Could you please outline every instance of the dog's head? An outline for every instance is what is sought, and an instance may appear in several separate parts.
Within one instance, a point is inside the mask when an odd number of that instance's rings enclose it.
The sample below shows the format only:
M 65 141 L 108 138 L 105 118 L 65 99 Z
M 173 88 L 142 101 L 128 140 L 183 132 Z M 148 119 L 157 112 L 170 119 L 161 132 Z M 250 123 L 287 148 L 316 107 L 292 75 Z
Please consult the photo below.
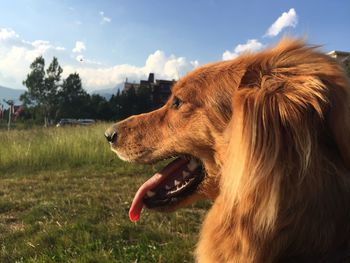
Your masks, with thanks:
M 259 132 L 266 132 L 266 125 L 270 125 L 268 113 L 264 114 L 264 110 L 279 111 L 280 116 L 270 117 L 271 125 L 274 117 L 281 126 L 285 118 L 296 119 L 295 114 L 302 114 L 303 110 L 321 111 L 321 116 L 326 110 L 328 91 L 322 84 L 321 76 L 327 81 L 327 77 L 318 71 L 335 71 L 336 64 L 324 56 L 312 52 L 299 41 L 284 40 L 277 48 L 265 51 L 259 54 L 247 54 L 230 61 L 225 61 L 200 67 L 178 81 L 173 88 L 170 98 L 162 108 L 149 113 L 133 116 L 110 127 L 105 134 L 114 152 L 124 161 L 152 164 L 166 159 L 175 158 L 169 164 L 144 183 L 137 192 L 130 210 L 130 218 L 137 221 L 144 205 L 149 208 L 164 211 L 169 211 L 203 198 L 215 199 L 219 193 L 222 169 L 227 164 L 228 148 L 232 148 L 232 141 L 241 140 L 231 132 L 239 127 L 239 134 L 244 135 L 246 129 L 250 136 L 250 142 L 259 141 Z M 308 66 L 307 61 L 298 66 L 299 60 L 304 60 L 308 54 L 313 64 Z M 262 131 L 255 130 L 256 124 L 263 125 Z M 344 81 L 335 79 L 330 81 Z M 293 108 L 293 104 L 299 104 Z
M 231 79 L 232 89 L 217 86 L 217 79 L 221 76 L 212 76 L 210 73 L 213 68 L 223 66 L 219 63 L 206 66 L 196 70 L 177 82 L 172 89 L 172 93 L 166 104 L 161 108 L 152 112 L 131 117 L 115 124 L 106 131 L 106 136 L 110 142 L 113 151 L 124 161 L 152 164 L 167 159 L 174 159 L 158 173 L 141 186 L 134 199 L 130 214 L 131 218 L 137 219 L 144 203 L 147 207 L 163 211 L 169 211 L 202 198 L 215 198 L 218 193 L 220 168 L 220 151 L 224 151 L 221 145 L 226 143 L 223 135 L 231 117 L 231 94 L 236 83 Z

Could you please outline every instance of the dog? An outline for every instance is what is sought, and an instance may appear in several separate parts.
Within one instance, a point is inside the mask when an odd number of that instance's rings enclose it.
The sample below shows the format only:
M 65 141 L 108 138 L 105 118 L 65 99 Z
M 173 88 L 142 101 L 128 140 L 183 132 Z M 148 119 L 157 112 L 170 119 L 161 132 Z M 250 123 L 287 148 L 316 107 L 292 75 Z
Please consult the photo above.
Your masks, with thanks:
M 340 65 L 333 59 L 318 51 L 318 47 L 306 45 L 301 39 L 283 38 L 276 46 L 257 53 L 247 53 L 229 61 L 223 61 L 199 67 L 182 78 L 173 86 L 171 96 L 164 106 L 152 112 L 133 116 L 111 126 L 105 133 L 113 151 L 124 161 L 151 164 L 176 156 L 174 160 L 139 187 L 128 213 L 133 222 L 139 219 L 143 207 L 159 211 L 172 211 L 201 199 L 212 199 L 213 204 L 206 217 L 201 229 L 199 241 L 195 253 L 197 262 L 350 262 L 349 251 L 350 229 L 350 90 L 349 83 Z

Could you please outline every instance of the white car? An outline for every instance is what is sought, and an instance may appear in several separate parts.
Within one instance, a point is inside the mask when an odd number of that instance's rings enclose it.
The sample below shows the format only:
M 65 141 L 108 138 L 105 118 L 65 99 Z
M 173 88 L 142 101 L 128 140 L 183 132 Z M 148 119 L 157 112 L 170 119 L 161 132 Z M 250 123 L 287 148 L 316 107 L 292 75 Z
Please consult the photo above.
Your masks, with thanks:
M 96 123 L 95 120 L 91 119 L 78 119 L 78 121 L 77 121 L 79 125 L 91 125 Z

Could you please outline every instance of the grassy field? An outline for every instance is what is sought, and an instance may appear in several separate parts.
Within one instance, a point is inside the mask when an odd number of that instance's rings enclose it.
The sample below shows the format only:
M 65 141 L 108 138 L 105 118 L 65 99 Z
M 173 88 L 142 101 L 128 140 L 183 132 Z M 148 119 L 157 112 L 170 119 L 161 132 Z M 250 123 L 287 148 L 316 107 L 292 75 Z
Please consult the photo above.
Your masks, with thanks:
M 195 245 L 200 224 L 209 204 L 204 202 L 171 214 L 163 214 L 144 211 L 140 221 L 132 224 L 128 218 L 128 211 L 133 195 L 140 184 L 155 171 L 157 167 L 127 164 L 118 160 L 110 150 L 103 137 L 103 133 L 108 124 L 99 124 L 91 127 L 41 128 L 26 130 L 0 131 L 0 262 L 193 262 L 192 252 Z

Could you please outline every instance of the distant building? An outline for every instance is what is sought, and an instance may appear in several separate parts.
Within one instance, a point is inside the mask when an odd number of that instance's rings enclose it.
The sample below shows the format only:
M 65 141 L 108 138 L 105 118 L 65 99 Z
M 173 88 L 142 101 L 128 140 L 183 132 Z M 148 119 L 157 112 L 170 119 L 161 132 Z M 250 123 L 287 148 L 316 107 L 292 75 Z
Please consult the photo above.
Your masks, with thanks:
M 334 58 L 339 62 L 344 65 L 347 66 L 350 64 L 350 52 L 340 51 L 332 51 L 326 54 Z
M 148 88 L 151 90 L 152 94 L 153 108 L 157 108 L 161 106 L 166 102 L 169 97 L 171 93 L 171 90 L 172 86 L 177 82 L 174 80 L 162 80 L 156 79 L 155 81 L 155 77 L 154 73 L 150 73 L 148 79 L 149 80 L 141 80 L 140 83 L 131 83 L 126 80 L 124 84 L 124 88 L 123 92 L 126 92 L 132 88 L 137 92 L 138 89 L 143 87 Z
M 16 121 L 21 114 L 23 114 L 24 110 L 24 106 L 22 105 L 15 105 L 14 106 L 13 101 L 8 101 L 5 103 L 10 103 L 8 108 L 6 109 L 5 110 L 4 105 L 0 104 L 0 120 L 5 118 L 5 113 L 8 114 L 10 113 L 11 115 L 11 119 L 14 121 Z

